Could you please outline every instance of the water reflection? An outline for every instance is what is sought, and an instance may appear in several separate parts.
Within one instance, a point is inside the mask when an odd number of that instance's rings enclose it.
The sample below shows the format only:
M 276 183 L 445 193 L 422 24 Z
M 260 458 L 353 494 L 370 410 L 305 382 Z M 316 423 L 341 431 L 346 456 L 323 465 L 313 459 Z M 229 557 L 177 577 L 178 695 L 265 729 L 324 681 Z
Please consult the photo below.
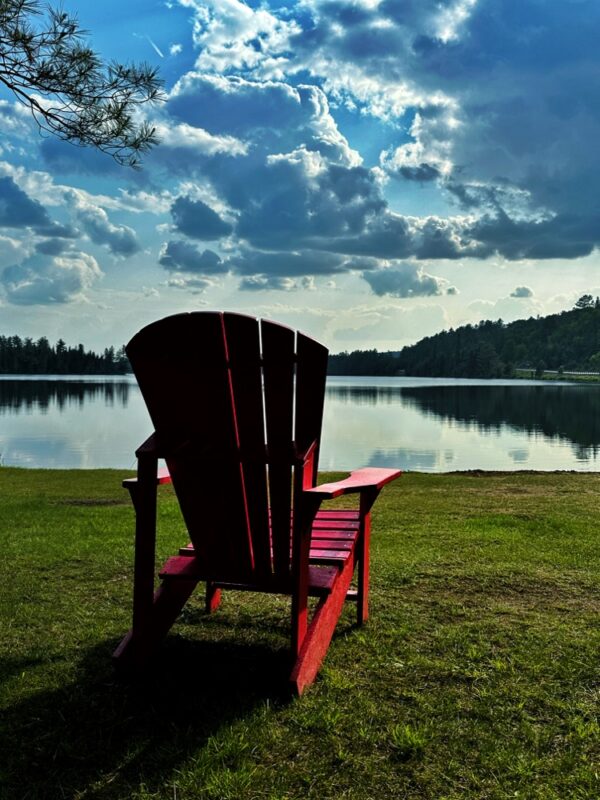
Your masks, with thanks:
M 600 387 L 587 385 L 521 385 L 513 383 L 501 385 L 476 385 L 384 386 L 329 386 L 326 394 L 337 402 L 371 406 L 396 404 L 417 409 L 424 415 L 432 415 L 447 422 L 451 421 L 467 427 L 473 426 L 481 432 L 491 431 L 499 435 L 505 425 L 532 435 L 541 433 L 550 438 L 559 437 L 567 440 L 582 449 L 596 453 L 600 442 Z M 528 450 L 512 450 L 514 460 L 527 460 Z
M 426 471 L 444 471 L 458 469 L 597 469 L 600 465 L 600 385 L 558 385 L 522 382 L 396 378 L 330 378 L 327 386 L 320 468 L 342 470 L 371 465 Z M 135 463 L 134 451 L 152 430 L 139 389 L 132 377 L 48 378 L 19 377 L 0 379 L 0 462 L 6 465 L 54 467 L 107 467 L 132 468 Z
M 434 471 L 439 459 L 439 454 L 433 450 L 423 450 L 404 448 L 393 448 L 389 449 L 377 448 L 371 454 L 368 462 L 364 466 L 388 467 L 395 468 L 401 464 L 404 470 L 428 471 Z
M 324 469 L 341 459 L 346 469 L 364 463 L 431 471 L 458 469 L 595 469 L 600 458 L 600 385 L 552 384 L 537 382 L 416 379 L 338 379 L 328 381 L 323 454 L 330 460 L 322 464 Z
M 131 384 L 128 380 L 101 380 L 87 379 L 73 380 L 59 379 L 55 380 L 47 379 L 16 379 L 10 378 L 0 380 L 0 414 L 30 413 L 35 410 L 44 413 L 53 405 L 62 410 L 69 404 L 83 405 L 85 401 L 101 402 L 110 406 L 117 404 L 125 408 L 128 404 Z
M 467 392 L 463 387 L 446 386 L 417 389 L 408 388 L 402 389 L 403 400 L 409 404 L 413 404 L 423 412 L 432 413 L 444 420 L 452 419 L 466 425 L 476 425 L 480 430 L 497 429 L 507 425 L 534 434 L 540 432 L 549 437 L 561 437 L 585 448 L 596 448 L 600 442 L 600 392 L 596 386 L 561 385 L 550 386 L 536 385 L 532 386 L 471 386 Z
M 134 450 L 148 436 L 151 426 L 138 388 L 131 376 L 56 377 L 46 376 L 42 378 L 20 376 L 0 379 L 0 464 L 11 466 L 60 468 L 133 467 L 135 462 Z
M 342 403 L 357 405 L 394 404 L 402 401 L 404 389 L 400 387 L 380 386 L 369 386 L 361 385 L 357 386 L 345 385 L 328 385 L 326 392 L 328 397 Z

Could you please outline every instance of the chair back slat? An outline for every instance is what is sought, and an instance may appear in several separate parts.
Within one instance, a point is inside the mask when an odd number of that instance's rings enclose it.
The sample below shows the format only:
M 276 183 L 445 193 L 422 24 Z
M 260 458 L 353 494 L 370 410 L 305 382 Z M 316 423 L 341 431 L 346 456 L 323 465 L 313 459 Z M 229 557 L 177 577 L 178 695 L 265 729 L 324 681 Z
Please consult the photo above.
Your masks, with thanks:
M 271 529 L 273 553 L 273 568 L 276 576 L 289 577 L 292 497 L 292 463 L 295 335 L 290 328 L 262 319 L 261 328 L 267 441 L 269 460 L 269 495 L 271 511 Z
M 270 550 L 267 487 L 267 480 L 262 377 L 259 326 L 258 319 L 237 314 L 224 313 L 224 323 L 237 429 L 241 455 L 241 465 L 254 569 L 258 578 L 265 577 L 271 574 L 271 554 Z
M 126 350 L 154 425 L 159 448 L 164 453 L 185 522 L 196 552 L 208 571 L 220 578 L 247 579 L 253 570 L 242 474 L 240 468 L 232 395 L 228 368 L 222 314 L 197 312 L 172 316 L 144 328 L 131 340 Z
M 315 442 L 317 443 L 312 480 L 315 485 L 317 471 L 325 392 L 328 351 L 323 345 L 299 332 L 297 336 L 296 350 L 297 362 L 296 366 L 295 417 L 295 437 L 296 447 L 299 453 L 303 453 Z

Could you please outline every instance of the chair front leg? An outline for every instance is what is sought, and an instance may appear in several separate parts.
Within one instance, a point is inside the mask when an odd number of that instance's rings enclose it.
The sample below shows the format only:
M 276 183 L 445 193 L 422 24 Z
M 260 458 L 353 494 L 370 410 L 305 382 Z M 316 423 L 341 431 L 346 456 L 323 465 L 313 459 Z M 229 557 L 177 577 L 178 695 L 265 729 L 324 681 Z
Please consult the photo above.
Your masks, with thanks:
M 136 515 L 134 574 L 132 635 L 135 639 L 142 635 L 151 618 L 154 596 L 155 551 L 156 541 L 157 474 L 158 458 L 152 454 L 140 454 L 138 458 L 138 481 L 129 488 Z
M 363 625 L 368 619 L 370 556 L 370 534 L 371 518 L 370 514 L 371 508 L 379 493 L 376 489 L 360 492 L 359 520 L 360 524 L 356 555 L 358 572 L 357 579 L 358 584 L 357 603 L 357 625 Z
M 312 525 L 320 504 L 320 500 L 316 501 L 312 499 L 299 503 L 293 523 L 292 550 L 292 597 L 291 620 L 292 624 L 291 641 L 292 656 L 296 658 L 299 654 L 308 629 L 308 603 L 309 561 Z

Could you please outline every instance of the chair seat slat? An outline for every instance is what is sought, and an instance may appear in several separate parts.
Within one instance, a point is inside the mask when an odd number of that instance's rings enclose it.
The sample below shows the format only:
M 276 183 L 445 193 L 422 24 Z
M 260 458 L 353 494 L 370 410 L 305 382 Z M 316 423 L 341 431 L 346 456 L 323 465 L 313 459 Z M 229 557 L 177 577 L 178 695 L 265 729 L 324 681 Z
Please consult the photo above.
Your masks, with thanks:
M 159 576 L 162 580 L 212 580 L 212 576 L 207 574 L 197 559 L 186 556 L 173 556 L 166 561 L 160 571 Z M 261 582 L 225 581 L 213 580 L 215 587 L 235 589 L 242 591 L 251 591 L 284 594 L 289 594 L 291 590 L 290 583 L 275 578 Z M 338 572 L 336 567 L 326 567 L 310 566 L 309 571 L 309 589 L 312 596 L 321 596 L 328 593 L 334 585 Z M 348 558 L 348 554 L 341 554 L 339 559 L 325 555 L 323 560 L 336 561 L 342 561 Z

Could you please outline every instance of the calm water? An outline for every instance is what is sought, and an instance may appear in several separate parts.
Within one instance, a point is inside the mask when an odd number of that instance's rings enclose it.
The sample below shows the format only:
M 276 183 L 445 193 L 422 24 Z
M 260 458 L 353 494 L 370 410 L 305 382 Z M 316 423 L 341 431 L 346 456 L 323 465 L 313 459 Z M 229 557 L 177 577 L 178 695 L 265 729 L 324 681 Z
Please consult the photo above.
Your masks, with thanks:
M 363 466 L 388 466 L 432 472 L 471 469 L 599 470 L 600 466 L 600 386 L 513 381 L 400 378 L 332 378 L 328 380 L 320 469 L 348 469 Z M 134 450 L 151 433 L 151 425 L 135 380 L 131 377 L 35 378 L 0 378 L 0 463 L 7 465 L 60 468 L 134 467 Z

